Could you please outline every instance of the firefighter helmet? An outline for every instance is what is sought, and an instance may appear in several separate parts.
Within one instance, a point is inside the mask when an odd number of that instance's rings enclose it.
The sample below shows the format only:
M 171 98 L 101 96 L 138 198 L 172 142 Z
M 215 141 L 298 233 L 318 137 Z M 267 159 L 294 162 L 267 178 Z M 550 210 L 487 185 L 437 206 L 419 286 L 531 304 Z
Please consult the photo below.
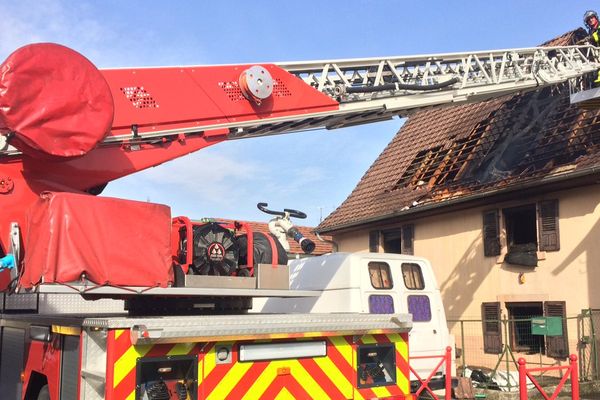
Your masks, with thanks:
M 588 29 L 593 29 L 593 27 L 589 25 L 588 21 L 591 17 L 595 17 L 597 21 L 598 19 L 598 15 L 595 11 L 591 10 L 589 10 L 585 12 L 583 19 L 585 24 Z

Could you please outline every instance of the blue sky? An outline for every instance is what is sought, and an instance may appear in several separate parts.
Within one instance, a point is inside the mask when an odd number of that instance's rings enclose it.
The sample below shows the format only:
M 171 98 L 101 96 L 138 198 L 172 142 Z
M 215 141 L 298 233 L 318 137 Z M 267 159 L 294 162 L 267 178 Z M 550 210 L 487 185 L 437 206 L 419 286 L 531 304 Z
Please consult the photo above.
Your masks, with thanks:
M 34 42 L 58 42 L 81 52 L 99 67 L 118 67 L 275 62 L 439 53 L 534 46 L 582 25 L 581 17 L 588 8 L 600 7 L 600 3 L 585 1 L 546 0 L 464 1 L 309 1 L 296 2 L 284 1 L 116 1 L 0 0 L 0 62 L 19 46 Z M 291 208 L 304 210 L 310 217 L 298 224 L 314 226 L 345 199 L 368 168 L 397 132 L 402 122 L 398 119 L 388 122 L 332 131 L 319 131 L 227 142 L 109 184 L 103 195 L 163 203 L 171 206 L 173 215 L 187 215 L 195 218 L 216 217 L 262 221 L 269 218 L 256 209 L 256 202 L 265 201 L 274 209 Z

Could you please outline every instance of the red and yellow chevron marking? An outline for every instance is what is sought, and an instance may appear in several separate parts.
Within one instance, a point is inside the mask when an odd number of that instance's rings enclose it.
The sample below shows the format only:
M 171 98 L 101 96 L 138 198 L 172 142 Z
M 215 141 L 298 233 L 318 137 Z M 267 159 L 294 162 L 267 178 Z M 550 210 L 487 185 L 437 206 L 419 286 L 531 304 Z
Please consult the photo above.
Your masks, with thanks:
M 292 399 L 366 399 L 395 396 L 410 398 L 407 334 L 384 334 L 366 335 L 357 340 L 351 336 L 334 336 L 318 338 L 326 341 L 327 355 L 323 357 L 251 362 L 240 362 L 238 358 L 238 344 L 275 342 L 275 340 L 262 340 L 227 342 L 193 343 L 144 345 L 131 345 L 128 329 L 109 331 L 109 365 L 114 365 L 107 375 L 107 400 L 135 399 L 137 358 L 162 357 L 170 355 L 198 355 L 198 398 L 211 400 Z M 357 356 L 358 344 L 394 343 L 396 351 L 396 384 L 364 389 L 357 388 Z M 232 349 L 232 363 L 218 364 L 215 350 L 224 345 L 229 345 Z M 306 338 L 291 339 L 286 340 L 311 340 Z

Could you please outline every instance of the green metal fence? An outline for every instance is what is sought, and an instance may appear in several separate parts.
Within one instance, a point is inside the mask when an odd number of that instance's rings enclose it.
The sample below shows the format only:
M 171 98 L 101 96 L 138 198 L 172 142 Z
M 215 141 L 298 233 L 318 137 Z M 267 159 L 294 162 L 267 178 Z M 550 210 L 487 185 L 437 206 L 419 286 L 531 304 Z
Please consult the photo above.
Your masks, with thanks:
M 579 376 L 582 381 L 600 380 L 600 370 L 598 350 L 600 346 L 600 310 L 583 310 L 578 316 L 561 319 L 565 336 L 555 337 L 533 334 L 531 321 L 536 318 L 506 319 L 485 322 L 500 325 L 499 340 L 496 354 L 485 353 L 484 348 L 490 349 L 489 343 L 484 346 L 485 330 L 483 320 L 448 320 L 449 329 L 455 337 L 457 352 L 456 363 L 458 376 L 467 376 L 476 372 L 472 378 L 489 379 L 487 383 L 474 382 L 477 386 L 494 388 L 502 390 L 516 390 L 518 383 L 518 358 L 525 358 L 529 367 L 543 367 L 568 365 L 568 354 L 577 354 L 579 361 Z M 556 383 L 561 377 L 557 371 L 536 377 L 542 385 L 551 385 Z M 563 357 L 551 357 L 556 355 L 557 345 Z
M 600 327 L 600 310 L 588 309 L 583 311 L 580 317 L 578 331 L 579 342 L 578 343 L 578 352 L 580 363 L 580 378 L 586 380 L 600 380 L 600 367 L 598 350 L 600 347 L 600 332 L 598 331 Z

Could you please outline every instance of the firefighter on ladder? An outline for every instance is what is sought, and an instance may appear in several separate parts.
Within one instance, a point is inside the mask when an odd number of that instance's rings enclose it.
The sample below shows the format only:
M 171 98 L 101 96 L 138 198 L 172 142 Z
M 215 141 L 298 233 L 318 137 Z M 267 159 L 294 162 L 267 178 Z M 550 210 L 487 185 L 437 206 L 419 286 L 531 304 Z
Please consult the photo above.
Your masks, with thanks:
M 584 15 L 584 22 L 590 36 L 592 44 L 600 48 L 600 22 L 598 18 L 598 14 L 592 10 L 588 10 Z M 600 86 L 600 69 L 596 78 L 594 82 L 594 87 Z

